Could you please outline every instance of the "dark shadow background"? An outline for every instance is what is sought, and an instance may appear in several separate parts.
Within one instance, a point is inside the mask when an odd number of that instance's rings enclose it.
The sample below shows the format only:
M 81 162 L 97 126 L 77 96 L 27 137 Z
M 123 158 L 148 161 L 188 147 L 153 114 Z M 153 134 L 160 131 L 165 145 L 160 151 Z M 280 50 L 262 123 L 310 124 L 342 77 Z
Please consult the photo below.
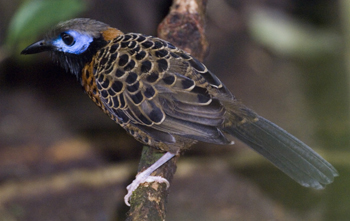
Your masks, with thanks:
M 324 190 L 319 191 L 303 188 L 269 164 L 239 142 L 232 146 L 218 146 L 200 143 L 185 153 L 178 163 L 179 167 L 170 190 L 167 220 L 348 220 L 350 216 L 349 141 L 349 37 L 348 16 L 345 1 L 309 0 L 208 0 L 207 33 L 211 51 L 204 62 L 241 101 L 263 116 L 284 128 L 308 144 L 333 164 L 342 175 Z M 101 112 L 82 91 L 74 76 L 68 74 L 53 64 L 47 54 L 32 56 L 19 56 L 20 48 L 14 48 L 10 53 L 0 49 L 0 220 L 100 220 L 123 219 L 127 210 L 122 201 L 126 185 L 135 174 L 142 146 Z M 110 0 L 98 1 L 85 1 L 88 10 L 75 17 L 90 17 L 104 22 L 125 32 L 138 32 L 156 36 L 157 26 L 168 12 L 172 1 L 156 0 L 141 1 L 135 0 Z M 0 45 L 4 44 L 9 23 L 21 1 L 10 1 L 0 0 Z M 108 172 L 122 170 L 128 168 L 129 174 L 108 182 L 109 177 L 120 176 Z M 108 171 L 103 178 L 98 177 L 99 171 Z M 72 179 L 85 180 L 74 183 Z

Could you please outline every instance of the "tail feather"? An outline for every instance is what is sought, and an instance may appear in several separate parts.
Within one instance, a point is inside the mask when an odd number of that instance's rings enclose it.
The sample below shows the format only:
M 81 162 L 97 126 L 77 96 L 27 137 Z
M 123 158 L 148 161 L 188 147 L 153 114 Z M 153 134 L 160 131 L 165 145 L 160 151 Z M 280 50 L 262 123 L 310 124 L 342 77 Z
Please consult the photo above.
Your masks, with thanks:
M 322 189 L 326 185 L 333 182 L 335 176 L 338 176 L 338 173 L 334 167 L 309 147 L 305 144 L 278 126 L 267 120 L 259 116 L 257 116 L 256 120 L 230 126 L 222 129 L 225 132 L 239 139 L 246 144 L 265 157 L 281 170 L 293 179 L 302 185 L 308 187 L 312 187 L 318 189 Z

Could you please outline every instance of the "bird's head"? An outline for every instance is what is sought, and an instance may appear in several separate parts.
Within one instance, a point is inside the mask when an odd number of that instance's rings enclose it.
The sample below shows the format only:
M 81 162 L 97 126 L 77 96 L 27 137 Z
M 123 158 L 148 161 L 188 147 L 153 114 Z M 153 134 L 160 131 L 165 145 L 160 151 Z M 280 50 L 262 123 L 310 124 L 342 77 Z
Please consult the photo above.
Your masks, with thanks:
M 29 46 L 22 51 L 21 54 L 33 54 L 48 51 L 53 55 L 53 59 L 59 63 L 62 67 L 78 76 L 85 65 L 90 62 L 97 51 L 106 45 L 109 41 L 122 34 L 119 30 L 115 29 L 104 23 L 92 19 L 84 18 L 76 18 L 60 23 L 50 31 L 46 35 L 44 39 L 34 43 Z

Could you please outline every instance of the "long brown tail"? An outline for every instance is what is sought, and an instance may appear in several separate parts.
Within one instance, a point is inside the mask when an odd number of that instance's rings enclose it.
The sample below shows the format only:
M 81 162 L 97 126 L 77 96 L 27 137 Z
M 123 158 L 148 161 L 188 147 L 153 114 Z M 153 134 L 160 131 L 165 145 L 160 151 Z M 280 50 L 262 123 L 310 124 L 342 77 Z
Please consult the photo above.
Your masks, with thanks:
M 322 187 L 333 182 L 335 176 L 339 176 L 337 170 L 328 162 L 308 146 L 278 126 L 262 117 L 257 116 L 256 120 L 247 122 L 237 125 L 222 128 L 223 131 L 237 138 L 265 157 L 281 170 L 297 182 L 306 187 L 312 187 L 318 189 L 324 188 Z

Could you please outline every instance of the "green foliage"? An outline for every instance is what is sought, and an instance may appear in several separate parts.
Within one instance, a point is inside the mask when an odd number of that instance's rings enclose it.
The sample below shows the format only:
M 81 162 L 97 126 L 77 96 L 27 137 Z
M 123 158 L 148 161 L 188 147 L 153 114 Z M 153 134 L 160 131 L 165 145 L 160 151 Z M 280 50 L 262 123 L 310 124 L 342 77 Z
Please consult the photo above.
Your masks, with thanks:
M 13 17 L 8 29 L 7 36 L 5 43 L 6 46 L 12 49 L 17 49 L 31 43 L 41 34 L 59 21 L 66 20 L 80 13 L 86 9 L 87 5 L 85 1 L 81 0 L 26 0 L 23 4 L 19 6 L 18 10 Z

